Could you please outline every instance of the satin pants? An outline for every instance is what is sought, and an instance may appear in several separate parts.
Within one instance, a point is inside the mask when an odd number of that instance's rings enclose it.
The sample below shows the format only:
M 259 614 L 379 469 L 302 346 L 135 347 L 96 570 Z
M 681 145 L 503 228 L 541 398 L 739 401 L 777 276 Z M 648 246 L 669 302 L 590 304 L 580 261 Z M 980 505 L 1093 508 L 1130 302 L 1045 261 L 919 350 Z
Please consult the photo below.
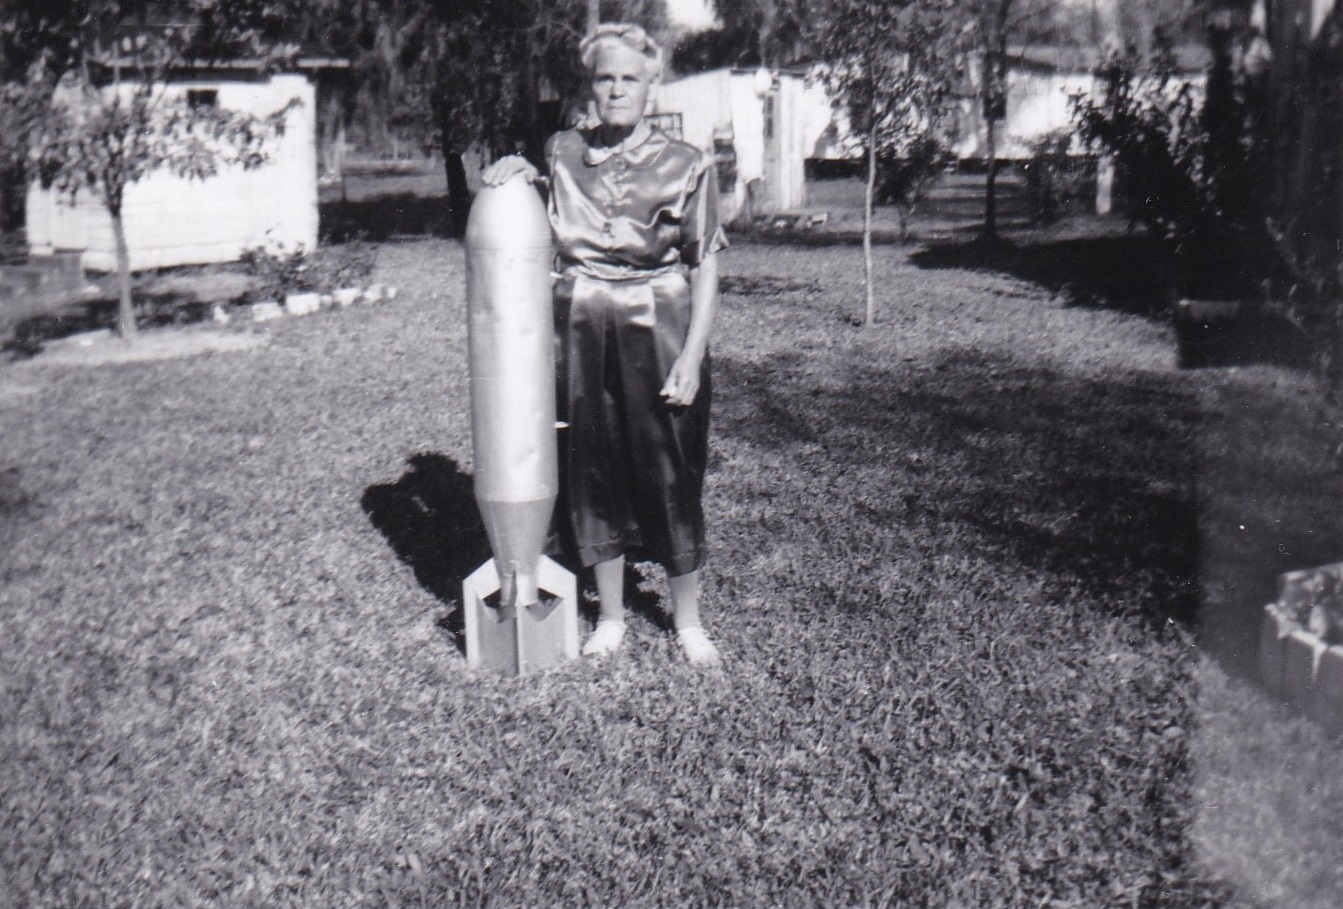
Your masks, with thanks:
M 707 355 L 702 368 L 700 389 L 691 406 L 671 408 L 659 394 L 685 342 L 692 308 L 686 274 L 678 270 L 632 280 L 610 281 L 570 272 L 558 278 L 554 289 L 559 418 L 568 426 L 559 432 L 561 489 L 554 523 L 561 548 L 586 567 L 624 555 L 658 561 L 674 577 L 702 567 L 705 555 L 704 521 L 701 500 L 706 463 L 711 390 Z

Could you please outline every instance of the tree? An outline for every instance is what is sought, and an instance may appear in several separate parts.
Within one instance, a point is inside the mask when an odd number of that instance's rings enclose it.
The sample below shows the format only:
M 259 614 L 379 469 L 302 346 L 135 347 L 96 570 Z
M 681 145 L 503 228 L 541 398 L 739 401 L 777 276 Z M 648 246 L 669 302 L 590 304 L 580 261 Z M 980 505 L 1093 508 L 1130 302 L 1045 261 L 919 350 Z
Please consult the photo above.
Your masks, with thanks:
M 1213 65 L 1202 90 L 1173 73 L 1168 49 L 1158 48 L 1146 62 L 1132 49 L 1111 54 L 1096 73 L 1102 90 L 1098 96 L 1078 95 L 1071 101 L 1080 137 L 1091 145 L 1115 156 L 1141 200 L 1133 208 L 1130 216 L 1167 244 L 1192 270 L 1233 280 L 1241 268 L 1262 270 L 1263 260 L 1251 261 L 1249 252 L 1271 248 L 1263 231 L 1266 213 L 1263 192 L 1269 170 L 1264 143 L 1255 135 L 1244 78 L 1233 71 L 1231 50 L 1223 36 L 1213 36 Z
M 542 77 L 553 74 L 558 85 L 569 86 L 576 80 L 559 63 L 558 46 L 568 47 L 572 58 L 586 23 L 586 3 L 552 4 L 521 2 L 498 4 L 466 1 L 444 5 L 429 27 L 422 49 L 422 93 L 429 103 L 433 126 L 445 159 L 449 192 L 450 220 L 454 235 L 463 234 L 469 204 L 463 155 L 475 147 L 490 156 L 527 149 L 536 157 L 546 129 L 538 121 Z M 457 7 L 455 15 L 444 15 L 447 7 Z
M 239 27 L 221 13 L 222 6 L 203 0 L 170 8 L 106 4 L 70 4 L 60 21 L 61 33 L 47 36 L 44 46 L 30 56 L 26 84 L 7 83 L 3 97 L 4 115 L 26 139 L 26 175 L 71 198 L 84 191 L 93 194 L 110 216 L 116 248 L 119 290 L 118 333 L 129 339 L 136 335 L 128 251 L 122 214 L 127 190 L 154 172 L 167 171 L 186 178 L 205 179 L 227 166 L 254 168 L 267 161 L 267 144 L 281 133 L 287 108 L 262 118 L 205 105 L 193 106 L 166 90 L 170 72 L 230 46 L 236 49 L 260 33 Z M 233 7 L 250 15 L 263 7 L 244 4 Z
M 437 141 L 444 154 L 449 190 L 450 221 L 456 235 L 463 233 L 469 201 L 462 155 L 471 149 L 480 149 L 491 155 L 524 151 L 538 161 L 546 138 L 568 118 L 585 91 L 577 50 L 594 11 L 588 0 L 513 0 L 504 4 L 482 0 L 458 0 L 437 5 L 414 63 L 420 84 L 417 90 L 428 103 Z M 597 10 L 603 20 L 635 21 L 654 34 L 664 30 L 667 20 L 664 0 L 607 0 Z
M 1012 9 L 1017 0 L 976 0 L 967 11 L 972 14 L 979 60 L 978 96 L 985 125 L 985 155 L 986 159 L 984 233 L 986 239 L 996 239 L 997 124 L 1005 118 L 1007 106 L 1008 44 L 1013 22 Z
M 865 323 L 870 324 L 877 320 L 872 270 L 872 214 L 880 158 L 911 160 L 930 139 L 936 139 L 941 125 L 950 108 L 959 79 L 960 33 L 954 26 L 955 0 L 829 0 L 820 21 L 818 45 L 825 62 L 820 71 L 832 98 L 847 109 L 852 130 L 867 158 L 864 225 L 864 245 L 866 288 Z
M 582 93 L 577 47 L 594 17 L 638 22 L 654 34 L 666 29 L 665 0 L 455 0 L 290 0 L 315 9 L 304 16 L 306 39 L 350 60 L 358 95 L 349 101 L 356 116 L 373 125 L 390 125 L 418 137 L 423 147 L 440 149 L 443 155 L 447 181 L 449 230 L 461 236 L 470 202 L 463 155 L 476 150 L 489 156 L 523 150 L 539 157 L 545 138 L 563 123 L 567 105 Z
M 997 238 L 998 124 L 1005 119 L 1008 105 L 1008 82 L 1012 44 L 1050 36 L 1057 32 L 1058 5 L 1055 0 L 970 0 L 961 5 L 973 48 L 974 64 L 969 70 L 975 74 L 975 94 L 985 126 L 985 202 L 983 236 L 990 241 Z
M 983 235 L 991 240 L 997 237 L 997 188 L 1000 123 L 1005 119 L 1009 100 L 1009 71 L 1017 48 L 1036 43 L 1062 46 L 1128 48 L 1143 55 L 1158 47 L 1185 42 L 1199 35 L 1207 0 L 1117 0 L 1084 4 L 1065 0 L 967 0 L 961 5 L 972 40 L 972 95 L 980 109 L 985 129 L 985 205 Z
M 720 32 L 737 40 L 740 51 L 737 65 L 757 65 L 771 67 L 790 64 L 805 56 L 808 35 L 817 13 L 803 0 L 713 0 L 712 7 L 722 25 Z

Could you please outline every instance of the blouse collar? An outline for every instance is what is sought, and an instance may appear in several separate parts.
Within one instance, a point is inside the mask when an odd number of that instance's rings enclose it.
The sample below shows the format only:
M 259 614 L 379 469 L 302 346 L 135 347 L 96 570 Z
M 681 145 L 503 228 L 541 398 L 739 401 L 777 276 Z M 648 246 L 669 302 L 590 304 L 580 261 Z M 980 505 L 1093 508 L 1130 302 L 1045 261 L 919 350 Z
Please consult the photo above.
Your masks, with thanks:
M 597 166 L 616 156 L 623 158 L 629 165 L 636 166 L 647 163 L 655 158 L 668 143 L 667 137 L 644 120 L 640 120 L 634 131 L 626 141 L 615 146 L 603 147 L 594 144 L 597 138 L 597 130 L 582 131 L 585 144 L 583 156 L 584 163 L 590 166 Z

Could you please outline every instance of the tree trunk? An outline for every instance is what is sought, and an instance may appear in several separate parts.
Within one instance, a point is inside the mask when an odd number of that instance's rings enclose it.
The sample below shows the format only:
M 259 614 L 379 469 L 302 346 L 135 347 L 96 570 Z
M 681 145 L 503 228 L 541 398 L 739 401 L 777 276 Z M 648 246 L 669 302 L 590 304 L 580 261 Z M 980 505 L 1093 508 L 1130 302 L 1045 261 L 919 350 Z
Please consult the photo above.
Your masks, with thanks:
M 445 148 L 444 155 L 447 189 L 447 213 L 446 226 L 449 237 L 460 239 L 465 236 L 467 219 L 471 203 L 471 197 L 466 175 L 465 165 L 461 153 L 455 149 Z
M 120 209 L 109 210 L 115 241 L 119 296 L 117 333 L 124 339 L 131 340 L 135 338 L 138 332 L 136 324 L 131 288 L 131 278 L 129 252 L 126 240 L 124 223 Z
M 863 245 L 864 251 L 866 300 L 865 315 L 865 325 L 873 325 L 876 321 L 876 309 L 874 291 L 872 245 L 872 229 L 873 207 L 876 179 L 876 161 L 877 157 L 875 136 L 869 133 L 868 168 L 865 195 Z
M 19 165 L 7 165 L 0 169 L 0 233 L 16 232 L 24 227 L 25 215 L 25 200 L 28 180 L 24 168 Z
M 984 232 L 985 240 L 993 240 L 997 239 L 996 218 L 996 187 L 997 171 L 996 148 L 996 120 L 990 115 L 986 121 L 986 141 L 987 165 L 985 187 Z

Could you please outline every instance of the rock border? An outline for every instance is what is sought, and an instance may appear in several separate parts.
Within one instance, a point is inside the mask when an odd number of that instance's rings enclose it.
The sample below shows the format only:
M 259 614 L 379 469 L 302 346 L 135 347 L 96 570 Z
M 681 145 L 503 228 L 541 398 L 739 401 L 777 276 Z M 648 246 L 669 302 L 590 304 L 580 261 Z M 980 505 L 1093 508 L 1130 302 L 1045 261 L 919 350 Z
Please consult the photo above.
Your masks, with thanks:
M 393 301 L 398 295 L 397 287 L 380 284 L 366 286 L 341 288 L 327 294 L 308 292 L 289 294 L 282 301 L 262 301 L 236 308 L 232 314 L 224 303 L 214 303 L 212 310 L 212 326 L 190 326 L 173 330 L 142 332 L 133 344 L 125 344 L 108 329 L 100 329 L 49 341 L 41 353 L 23 362 L 59 365 L 89 365 L 160 360 L 191 356 L 199 354 L 250 349 L 270 343 L 268 334 L 216 330 L 240 317 L 243 322 L 262 323 L 291 316 L 309 315 L 328 309 Z
M 256 302 L 245 307 L 252 322 L 265 322 L 290 316 L 302 316 L 309 315 L 331 308 L 346 308 L 358 304 L 374 304 L 394 300 L 398 294 L 397 287 L 379 284 L 372 284 L 364 288 L 354 287 L 339 288 L 329 293 L 301 292 L 287 294 L 282 301 L 273 300 Z M 229 321 L 226 313 L 223 318 L 216 316 L 216 321 Z

